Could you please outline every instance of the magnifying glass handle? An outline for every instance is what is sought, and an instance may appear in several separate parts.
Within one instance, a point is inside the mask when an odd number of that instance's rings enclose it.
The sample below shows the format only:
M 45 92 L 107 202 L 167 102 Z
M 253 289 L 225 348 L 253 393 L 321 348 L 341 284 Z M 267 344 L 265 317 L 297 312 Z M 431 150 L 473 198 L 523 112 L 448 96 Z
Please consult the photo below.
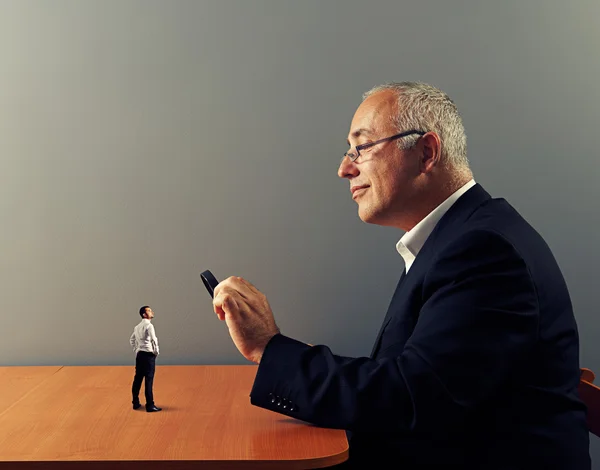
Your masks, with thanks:
M 205 286 L 211 297 L 212 298 L 214 298 L 214 290 L 217 286 L 219 283 L 215 277 L 211 272 L 210 270 L 205 270 L 205 271 L 201 273 L 201 278 Z

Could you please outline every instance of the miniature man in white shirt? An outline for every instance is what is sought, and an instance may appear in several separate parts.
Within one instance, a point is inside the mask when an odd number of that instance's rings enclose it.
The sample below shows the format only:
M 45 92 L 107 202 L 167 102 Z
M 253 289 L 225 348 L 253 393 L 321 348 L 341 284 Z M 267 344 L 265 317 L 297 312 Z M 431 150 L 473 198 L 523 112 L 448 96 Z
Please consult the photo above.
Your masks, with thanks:
M 136 364 L 135 375 L 132 387 L 133 402 L 133 409 L 136 410 L 141 406 L 139 399 L 139 394 L 142 382 L 145 378 L 145 388 L 146 412 L 154 412 L 162 410 L 155 406 L 153 396 L 153 382 L 155 370 L 155 360 L 159 353 L 158 340 L 155 333 L 154 327 L 151 322 L 154 317 L 154 313 L 149 306 L 142 306 L 139 311 L 142 321 L 135 327 L 130 339 L 130 343 L 136 355 Z

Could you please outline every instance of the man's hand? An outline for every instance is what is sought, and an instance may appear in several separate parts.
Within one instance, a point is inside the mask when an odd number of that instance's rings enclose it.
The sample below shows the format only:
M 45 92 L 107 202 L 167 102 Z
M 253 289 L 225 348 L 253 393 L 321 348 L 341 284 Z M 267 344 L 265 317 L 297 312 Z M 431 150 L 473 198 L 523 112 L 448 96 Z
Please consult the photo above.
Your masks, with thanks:
M 219 283 L 214 291 L 213 308 L 219 319 L 226 322 L 231 337 L 236 347 L 245 358 L 255 363 L 260 363 L 265 347 L 271 338 L 280 332 L 275 322 L 271 308 L 266 297 L 250 283 L 242 278 L 232 276 Z

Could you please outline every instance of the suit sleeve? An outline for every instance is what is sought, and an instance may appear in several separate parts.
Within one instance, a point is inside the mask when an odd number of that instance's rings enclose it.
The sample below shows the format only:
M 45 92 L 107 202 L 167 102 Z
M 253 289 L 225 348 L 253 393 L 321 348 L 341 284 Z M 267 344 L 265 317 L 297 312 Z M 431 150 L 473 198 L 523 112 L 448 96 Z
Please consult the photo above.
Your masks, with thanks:
M 379 359 L 341 357 L 333 354 L 327 346 L 309 346 L 280 334 L 273 337 L 264 351 L 250 396 L 252 404 L 321 426 L 360 432 L 407 432 L 432 426 L 454 428 L 461 426 L 467 416 L 508 381 L 514 368 L 527 354 L 537 338 L 538 310 L 536 292 L 524 260 L 501 235 L 488 231 L 466 233 L 438 254 L 425 276 L 422 288 L 422 304 L 415 330 L 398 356 Z

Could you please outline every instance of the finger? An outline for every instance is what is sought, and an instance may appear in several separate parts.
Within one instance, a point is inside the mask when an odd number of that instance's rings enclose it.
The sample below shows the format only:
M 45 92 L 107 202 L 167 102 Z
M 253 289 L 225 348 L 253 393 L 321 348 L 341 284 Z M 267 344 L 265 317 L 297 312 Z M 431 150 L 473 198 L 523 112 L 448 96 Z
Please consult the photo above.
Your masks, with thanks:
M 228 306 L 226 303 L 227 298 L 233 295 L 234 291 L 224 284 L 216 295 L 214 295 L 213 302 L 213 310 L 219 317 L 224 316 L 227 312 Z
M 217 296 L 213 298 L 213 308 L 214 312 L 220 320 L 224 320 L 225 315 L 225 311 L 223 309 L 223 302 L 221 296 Z
M 239 312 L 239 308 L 234 295 L 226 295 L 224 301 L 224 309 L 230 316 L 235 315 Z
M 223 289 L 223 288 L 227 287 L 229 279 L 231 278 L 228 278 L 218 283 L 216 287 L 214 288 L 213 293 L 213 299 L 215 299 Z
M 244 285 L 245 285 L 247 289 L 248 289 L 254 294 L 260 294 L 260 291 L 251 283 L 245 279 L 241 277 L 238 277 L 239 281 Z
M 239 282 L 236 277 L 230 276 L 219 283 L 215 288 L 213 292 L 213 298 L 216 298 L 222 291 L 227 290 L 231 291 L 232 290 L 239 291 L 242 285 Z
M 254 303 L 253 299 L 262 294 L 259 290 L 254 287 L 250 282 L 241 277 L 236 276 L 230 278 L 230 285 L 235 288 L 240 295 L 240 297 L 244 300 L 246 304 Z
M 226 315 L 237 317 L 240 312 L 240 306 L 236 299 L 239 295 L 236 291 L 226 287 L 213 299 L 214 312 L 218 315 L 220 319 L 224 319 Z
M 230 276 L 221 283 L 215 290 L 215 294 L 217 293 L 217 289 L 220 285 L 219 291 L 226 289 L 231 289 L 236 291 L 243 300 L 249 301 L 252 296 L 259 292 L 254 288 L 246 281 L 242 277 L 236 276 Z
M 230 276 L 219 283 L 215 288 L 213 292 L 213 303 L 214 305 L 214 300 L 224 293 L 228 293 L 231 294 L 239 290 L 239 287 L 236 287 L 235 277 Z M 222 306 L 222 300 L 221 303 Z

